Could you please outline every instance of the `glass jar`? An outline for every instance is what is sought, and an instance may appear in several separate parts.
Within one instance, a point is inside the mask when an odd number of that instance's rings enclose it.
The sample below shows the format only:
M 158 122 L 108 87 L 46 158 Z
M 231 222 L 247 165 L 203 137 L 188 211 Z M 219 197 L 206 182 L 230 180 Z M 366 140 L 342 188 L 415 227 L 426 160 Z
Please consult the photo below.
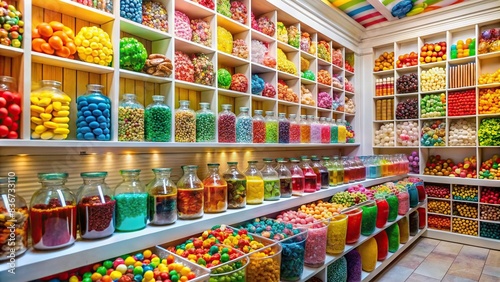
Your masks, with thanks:
M 248 161 L 248 166 L 244 173 L 247 179 L 247 195 L 246 204 L 261 204 L 264 199 L 264 181 L 261 172 L 257 169 L 256 164 L 257 166 L 257 161 Z
M 300 143 L 300 134 L 301 136 L 300 126 L 296 119 L 296 114 L 290 114 L 289 117 L 290 126 L 289 131 L 289 142 L 292 143 Z
M 246 205 L 246 193 L 247 187 L 246 176 L 237 169 L 238 162 L 227 162 L 228 168 L 224 173 L 223 176 L 227 184 L 227 194 L 228 208 L 232 209 L 239 208 L 244 208 Z
M 396 220 L 398 215 L 399 203 L 398 197 L 394 194 L 391 194 L 386 197 L 386 201 L 388 202 L 389 208 L 388 222 L 392 222 Z
M 377 261 L 378 250 L 377 247 L 377 243 L 375 238 L 371 237 L 357 248 L 359 253 L 360 253 L 362 266 L 362 270 L 366 272 L 371 272 L 375 269 Z
M 356 163 L 358 170 L 358 178 L 357 176 L 358 181 L 362 181 L 366 180 L 367 168 L 359 157 L 357 157 L 357 156 L 353 158 L 355 163 Z
M 317 191 L 317 176 L 316 174 L 309 164 L 309 159 L 307 158 L 302 158 L 301 167 L 301 168 L 303 172 L 305 181 L 304 188 L 304 192 L 309 193 Z
M 341 161 L 344 173 L 343 182 L 344 184 L 348 184 L 350 182 L 355 182 L 352 180 L 352 173 L 353 169 L 351 168 L 351 164 L 346 156 L 342 156 L 341 159 Z
M 3 234 L 0 240 L 0 261 L 7 260 L 13 257 L 17 258 L 27 250 L 28 246 L 28 222 L 29 212 L 25 199 L 16 193 L 16 189 L 17 177 L 9 173 L 9 177 L 0 177 L 0 234 Z
M 377 243 L 377 251 L 378 249 L 377 255 L 377 259 L 378 261 L 382 261 L 386 259 L 388 254 L 388 245 L 389 243 L 387 234 L 385 230 L 383 230 L 376 235 L 374 237 Z
M 253 120 L 251 116 L 249 114 L 249 108 L 247 107 L 240 107 L 240 113 L 237 117 L 236 122 L 236 142 L 239 143 L 252 143 L 253 139 Z
M 311 127 L 309 123 L 306 118 L 306 115 L 301 115 L 300 118 L 300 124 L 299 122 L 300 130 L 300 143 L 310 143 L 311 139 Z
M 77 196 L 78 221 L 80 236 L 84 239 L 92 239 L 103 238 L 112 235 L 115 230 L 115 216 L 116 202 L 113 196 L 113 192 L 106 183 L 105 180 L 108 172 L 84 172 L 80 174 L 83 180 L 83 185 L 79 188 Z
M 179 219 L 193 219 L 202 217 L 204 214 L 204 186 L 202 181 L 198 178 L 197 173 L 198 166 L 194 165 L 187 165 L 182 167 L 184 173 L 177 183 L 178 195 L 177 193 L 178 216 Z
M 330 139 L 330 143 L 337 144 L 335 143 L 339 143 L 338 136 L 338 126 L 334 119 L 332 120 L 330 124 L 330 132 L 331 136 Z
M 278 143 L 278 121 L 274 115 L 274 111 L 266 111 L 265 123 L 266 131 L 266 143 Z
M 308 229 L 307 238 L 305 248 L 304 265 L 315 268 L 323 266 L 326 259 L 326 250 L 328 234 L 328 230 L 330 219 L 320 220 L 313 223 L 307 225 Z
M 116 202 L 116 231 L 133 231 L 142 229 L 146 227 L 148 215 L 148 193 L 145 192 L 144 187 L 140 181 L 139 177 L 141 170 L 139 169 L 124 169 L 126 170 L 119 170 L 122 177 L 122 181 L 115 189 L 114 194 Z
M 52 80 L 41 80 L 41 88 L 30 93 L 31 130 L 31 139 L 54 140 L 63 140 L 67 139 L 69 133 L 70 109 L 71 98 L 61 90 L 61 82 Z
M 342 163 L 338 156 L 334 156 L 333 160 L 333 164 L 336 172 L 336 184 L 334 185 L 340 185 L 344 183 L 344 168 Z
M 346 239 L 348 222 L 348 216 L 345 214 L 337 214 L 330 218 L 330 222 L 328 226 L 327 242 L 327 246 L 326 250 L 328 254 L 339 254 L 343 252 L 345 248 Z
M 311 159 L 312 163 L 312 167 L 317 176 L 317 190 L 322 189 L 328 189 L 329 187 L 330 178 L 328 169 L 324 166 L 323 166 L 319 158 L 315 157 Z
M 124 94 L 122 101 L 120 101 L 118 109 L 118 141 L 144 141 L 144 109 L 143 105 L 136 101 L 136 94 Z
M 410 208 L 409 194 L 407 190 L 407 187 L 400 187 L 399 190 L 398 194 L 397 192 L 398 204 L 398 214 L 401 215 L 405 215 L 408 211 Z
M 263 111 L 261 110 L 256 110 L 254 111 L 253 122 L 253 143 L 265 143 L 266 137 L 266 131 L 265 120 L 263 116 L 262 115 Z
M 418 211 L 413 211 L 409 216 L 409 230 L 410 236 L 414 236 L 418 233 L 419 229 L 419 216 Z
M 310 124 L 311 128 L 310 141 L 310 143 L 321 143 L 321 124 L 319 123 L 319 119 L 317 116 L 316 119 L 313 115 L 309 115 L 308 114 L 307 119 Z
M 152 95 L 153 103 L 149 104 L 146 108 L 144 114 L 145 138 L 146 141 L 155 142 L 171 142 L 171 125 L 172 113 L 170 108 L 164 101 L 165 97 L 161 95 Z
M 415 184 L 413 183 L 407 186 L 408 188 L 410 208 L 413 208 L 418 206 L 419 201 L 419 197 L 417 188 Z
M 177 188 L 174 182 L 170 179 L 172 168 L 153 168 L 154 177 L 155 178 L 146 185 L 146 190 L 148 194 L 148 214 L 149 222 L 154 225 L 165 225 L 175 223 L 177 219 Z
M 393 224 L 389 226 L 385 229 L 385 230 L 387 234 L 389 243 L 388 250 L 389 252 L 394 253 L 399 249 L 400 245 L 400 234 L 399 225 L 397 224 Z
M 329 157 L 323 156 L 322 159 L 322 165 L 328 170 L 329 180 L 329 186 L 335 186 L 336 184 L 336 171 L 332 161 L 331 162 Z
M 292 159 L 294 158 L 290 159 L 291 164 L 290 169 L 292 176 L 292 195 L 298 196 L 302 196 L 304 192 L 305 183 L 305 179 L 304 174 L 300 166 L 299 165 L 300 161 L 297 159 Z
M 290 122 L 286 117 L 286 113 L 279 113 L 278 118 L 278 122 L 279 132 L 278 137 L 279 135 L 279 143 L 286 143 L 284 144 L 290 143 Z
M 362 213 L 361 234 L 365 236 L 370 236 L 375 230 L 377 218 L 378 210 L 377 204 L 373 201 L 369 201 L 361 207 L 361 208 L 363 212 Z
M 345 123 L 346 122 L 339 119 L 337 119 L 338 133 L 338 143 L 344 144 L 345 142 L 346 144 L 347 133 L 347 129 Z
M 214 112 L 210 108 L 210 103 L 206 103 L 202 102 L 203 103 L 199 103 L 200 109 L 196 113 L 196 142 L 216 142 L 216 130 L 215 126 L 216 122 L 216 116 Z
M 404 244 L 407 242 L 408 242 L 410 234 L 408 233 L 410 232 L 409 227 L 409 221 L 407 216 L 404 216 L 397 222 L 399 226 L 400 238 L 400 244 Z
M 218 115 L 218 143 L 236 143 L 236 115 L 231 111 L 232 107 L 230 104 L 221 104 L 222 110 Z
M 204 213 L 214 213 L 223 212 L 227 210 L 227 183 L 224 179 L 219 173 L 219 163 L 207 163 L 208 169 L 208 174 L 203 181 L 204 191 Z
M 321 117 L 320 119 L 321 131 L 321 143 L 327 144 L 330 143 L 331 133 L 331 128 L 328 120 L 330 120 L 330 118 Z
M 0 124 L 5 126 L 0 133 L 0 139 L 6 138 L 11 139 L 17 139 L 19 136 L 19 121 L 21 118 L 21 97 L 17 91 L 16 81 L 13 77 L 5 76 L 0 76 L 0 97 L 8 97 L 9 101 L 5 100 L 5 103 L 2 103 L 2 107 L 7 110 L 3 113 L 4 117 L 0 118 Z
M 426 223 L 426 218 L 427 214 L 426 213 L 426 209 L 423 207 L 421 207 L 417 209 L 419 217 L 419 229 L 423 229 L 426 227 L 427 221 Z
M 280 181 L 278 173 L 273 167 L 272 164 L 273 160 L 270 158 L 263 158 L 264 165 L 261 171 L 264 183 L 264 200 L 279 200 L 281 195 L 280 190 Z
M 175 112 L 175 142 L 196 142 L 196 114 L 190 107 L 190 101 L 186 100 L 179 101 L 180 106 Z
M 419 202 L 421 202 L 425 201 L 426 197 L 426 193 L 424 183 L 422 182 L 417 182 L 416 185 L 418 193 L 418 198 Z
M 77 134 L 76 136 L 78 140 L 92 140 L 107 141 L 111 140 L 111 102 L 109 98 L 102 93 L 103 86 L 98 84 L 87 84 L 87 91 L 83 96 L 79 96 L 76 101 L 77 107 L 77 119 L 76 123 L 77 127 Z
M 55 249 L 72 245 L 75 242 L 77 233 L 77 215 L 76 200 L 73 194 L 65 185 L 68 177 L 68 173 L 39 173 L 38 178 L 42 187 L 32 195 L 30 203 L 30 220 L 31 226 L 32 246 L 38 250 L 44 250 Z
M 347 245 L 348 244 L 353 244 L 357 242 L 359 240 L 361 232 L 362 213 L 363 213 L 362 209 L 357 207 L 353 207 L 355 208 L 350 208 L 343 211 L 342 212 L 342 213 L 347 215 L 348 217 L 346 240 Z
M 389 205 L 387 201 L 384 196 L 375 196 L 375 201 L 377 206 L 378 212 L 377 210 L 376 227 L 379 228 L 383 228 L 387 222 L 388 221 L 389 213 Z
M 288 198 L 292 196 L 292 175 L 291 171 L 287 168 L 286 163 L 286 161 L 282 158 L 281 158 L 277 160 L 278 165 L 276 168 L 276 170 L 278 174 L 280 182 L 280 189 L 281 197 L 284 198 Z

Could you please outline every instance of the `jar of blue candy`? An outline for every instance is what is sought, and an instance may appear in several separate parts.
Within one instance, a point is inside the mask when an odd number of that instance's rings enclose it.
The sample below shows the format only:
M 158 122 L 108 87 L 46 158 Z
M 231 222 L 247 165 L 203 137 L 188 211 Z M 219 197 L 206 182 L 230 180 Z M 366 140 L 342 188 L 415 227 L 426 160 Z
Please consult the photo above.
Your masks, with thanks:
M 239 143 L 252 143 L 253 139 L 253 119 L 249 114 L 249 108 L 247 107 L 240 107 L 240 113 L 237 117 L 236 122 L 236 142 Z
M 111 103 L 109 98 L 102 93 L 103 86 L 98 84 L 87 84 L 87 92 L 83 95 L 78 97 L 76 102 L 77 104 L 77 140 L 90 140 L 109 141 L 111 138 Z

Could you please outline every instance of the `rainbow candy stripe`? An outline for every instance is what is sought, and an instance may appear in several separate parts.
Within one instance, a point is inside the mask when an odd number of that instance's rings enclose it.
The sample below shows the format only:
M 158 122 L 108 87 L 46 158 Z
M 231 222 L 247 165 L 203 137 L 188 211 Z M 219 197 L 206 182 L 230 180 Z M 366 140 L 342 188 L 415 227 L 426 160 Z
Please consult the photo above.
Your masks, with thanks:
M 370 4 L 364 0 L 323 0 L 323 1 L 329 3 L 338 8 L 362 25 L 366 28 L 375 24 L 387 21 L 387 19 Z

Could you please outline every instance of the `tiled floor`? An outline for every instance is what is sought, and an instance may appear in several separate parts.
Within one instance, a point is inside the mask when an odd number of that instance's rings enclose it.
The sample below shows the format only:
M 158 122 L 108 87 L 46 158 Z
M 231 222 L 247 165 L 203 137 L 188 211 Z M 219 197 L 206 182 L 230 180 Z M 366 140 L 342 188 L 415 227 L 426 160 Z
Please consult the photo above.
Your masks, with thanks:
M 475 281 L 484 282 L 496 282 L 500 281 L 500 251 L 493 250 L 426 238 L 420 238 L 412 247 L 407 250 L 384 271 L 375 278 L 374 281 L 381 282 L 433 282 L 437 281 L 448 282 L 471 282 Z

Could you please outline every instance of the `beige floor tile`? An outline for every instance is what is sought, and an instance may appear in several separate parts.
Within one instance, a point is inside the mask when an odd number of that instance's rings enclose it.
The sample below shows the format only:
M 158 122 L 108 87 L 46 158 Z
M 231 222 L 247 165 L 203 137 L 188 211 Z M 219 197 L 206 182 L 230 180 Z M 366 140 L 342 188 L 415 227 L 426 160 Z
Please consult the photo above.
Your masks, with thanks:
M 404 266 L 392 265 L 390 267 L 386 269 L 383 273 L 378 276 L 377 277 L 374 281 L 381 282 L 387 282 L 404 281 L 412 274 L 413 270 L 414 269 L 403 267 Z
M 465 278 L 477 281 L 480 277 L 484 266 L 484 260 L 473 259 L 462 256 L 458 256 L 453 263 L 449 269 L 447 273 L 449 275 L 458 277 Z
M 449 255 L 432 252 L 420 265 L 415 271 L 414 273 L 433 278 L 437 279 L 441 279 L 444 277 L 454 260 L 454 258 Z
M 462 244 L 453 243 L 444 241 L 441 241 L 432 252 L 435 253 L 443 254 L 447 255 L 451 255 L 455 256 L 458 255 L 461 250 L 463 246 Z
M 479 282 L 498 282 L 498 277 L 491 276 L 486 274 L 482 274 L 479 280 Z
M 421 281 L 430 282 L 438 282 L 442 281 L 440 279 L 436 279 L 425 276 L 418 274 L 414 273 L 404 282 L 423 282 Z M 402 280 L 397 280 L 400 281 Z M 394 280 L 393 282 L 395 282 Z
M 497 277 L 498 280 L 500 280 L 500 267 L 485 265 L 483 269 L 482 273 L 490 276 Z
M 458 256 L 464 256 L 468 258 L 474 259 L 485 260 L 487 259 L 489 253 L 489 249 L 477 247 L 472 246 L 464 245 L 460 252 Z
M 500 251 L 492 250 L 490 250 L 485 264 L 487 265 L 500 267 Z
M 445 282 L 476 282 L 479 280 L 474 280 L 462 277 L 452 275 L 448 274 L 440 281 Z
M 415 243 L 409 250 L 408 253 L 417 255 L 425 257 L 429 255 L 436 247 L 439 243 L 441 241 L 437 240 L 425 238 L 423 238 Z
M 408 253 L 404 253 L 400 259 L 396 262 L 396 265 L 405 267 L 410 268 L 414 270 L 425 260 L 426 256 L 422 256 L 417 254 Z

